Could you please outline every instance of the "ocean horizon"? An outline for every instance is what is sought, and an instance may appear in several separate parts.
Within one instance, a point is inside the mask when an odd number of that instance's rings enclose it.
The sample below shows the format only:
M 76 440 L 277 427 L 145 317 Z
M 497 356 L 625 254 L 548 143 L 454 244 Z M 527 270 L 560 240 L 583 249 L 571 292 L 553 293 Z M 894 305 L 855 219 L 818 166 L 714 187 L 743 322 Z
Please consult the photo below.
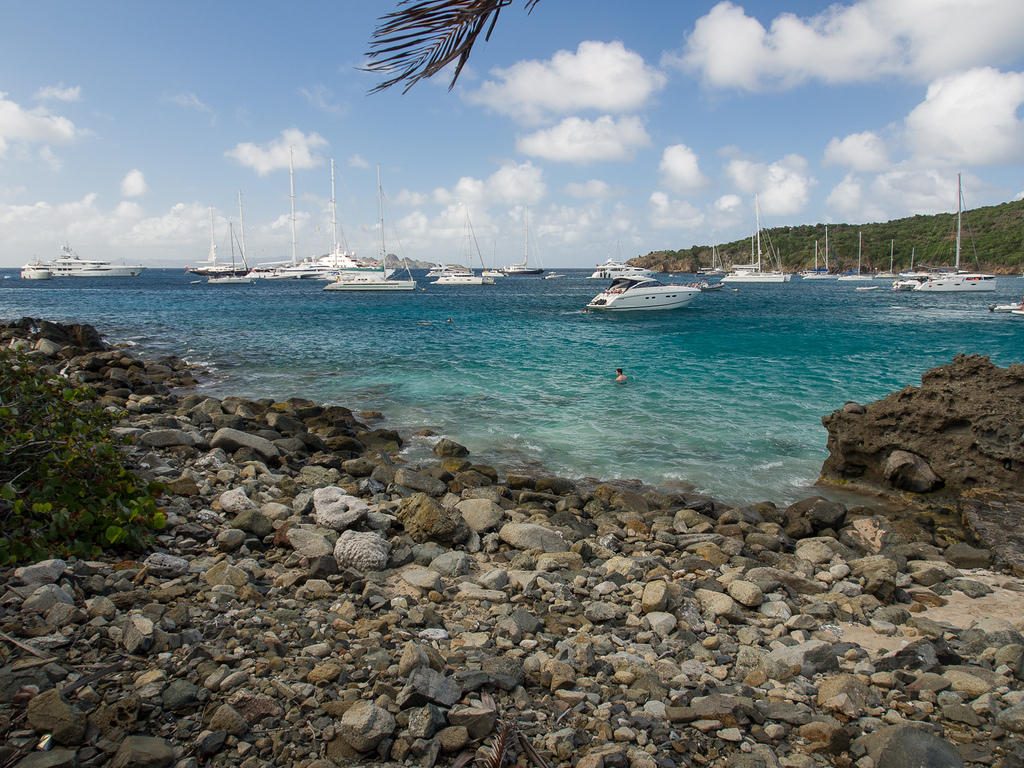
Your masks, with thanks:
M 437 286 L 417 270 L 418 291 L 396 294 L 323 292 L 321 281 L 259 281 L 253 286 L 211 286 L 178 269 L 149 269 L 138 278 L 23 281 L 6 269 L 0 282 L 0 314 L 6 321 L 25 316 L 93 324 L 108 342 L 133 344 L 142 356 L 177 355 L 210 371 L 199 390 L 217 396 L 301 398 L 383 413 L 387 424 L 409 437 L 403 455 L 413 462 L 426 458 L 434 439 L 412 435 L 426 428 L 469 447 L 473 461 L 493 464 L 504 471 L 549 472 L 574 478 L 635 479 L 657 487 L 692 487 L 731 504 L 770 500 L 782 505 L 823 491 L 813 486 L 827 451 L 821 418 L 850 400 L 866 403 L 919 381 L 922 373 L 960 353 L 986 354 L 999 366 L 1024 361 L 1024 318 L 988 311 L 989 304 L 1021 298 L 1024 279 L 1000 276 L 994 295 L 891 293 L 885 280 L 880 291 L 858 292 L 848 282 L 795 280 L 783 285 L 744 284 L 697 296 L 689 306 L 676 311 L 615 314 L 585 313 L 582 307 L 608 282 L 585 279 L 590 270 L 561 270 L 567 278 L 505 277 L 492 286 Z M 628 375 L 626 384 L 614 383 L 616 367 Z M 693 275 L 663 279 L 689 283 Z

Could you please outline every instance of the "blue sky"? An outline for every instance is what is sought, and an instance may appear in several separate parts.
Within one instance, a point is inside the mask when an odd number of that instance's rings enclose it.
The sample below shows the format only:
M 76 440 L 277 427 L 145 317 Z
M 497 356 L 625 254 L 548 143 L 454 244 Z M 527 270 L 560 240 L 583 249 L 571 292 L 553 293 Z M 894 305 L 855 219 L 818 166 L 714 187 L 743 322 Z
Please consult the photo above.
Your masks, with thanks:
M 0 22 L 0 267 L 53 256 L 66 240 L 82 255 L 157 266 L 181 266 L 204 259 L 209 247 L 209 209 L 213 207 L 219 251 L 226 253 L 228 220 L 238 221 L 236 191 L 242 190 L 249 261 L 270 261 L 290 257 L 288 151 L 294 152 L 299 257 L 330 250 L 330 158 L 336 162 L 338 217 L 348 247 L 367 257 L 378 253 L 376 166 L 381 165 L 390 250 L 421 261 L 463 261 L 466 210 L 488 266 L 521 259 L 525 210 L 529 210 L 532 249 L 545 266 L 584 267 L 617 256 L 737 239 L 751 234 L 755 192 L 765 225 L 874 221 L 956 209 L 956 174 L 962 171 L 969 208 L 1019 199 L 1024 191 L 1024 3 L 1019 0 L 867 0 L 830 6 L 806 2 L 705 3 L 542 0 L 530 16 L 520 2 L 504 10 L 490 41 L 479 45 L 453 92 L 444 76 L 422 82 L 405 95 L 399 90 L 369 95 L 378 78 L 360 70 L 378 16 L 395 6 L 390 2 L 210 3 L 58 2 L 7 3 Z

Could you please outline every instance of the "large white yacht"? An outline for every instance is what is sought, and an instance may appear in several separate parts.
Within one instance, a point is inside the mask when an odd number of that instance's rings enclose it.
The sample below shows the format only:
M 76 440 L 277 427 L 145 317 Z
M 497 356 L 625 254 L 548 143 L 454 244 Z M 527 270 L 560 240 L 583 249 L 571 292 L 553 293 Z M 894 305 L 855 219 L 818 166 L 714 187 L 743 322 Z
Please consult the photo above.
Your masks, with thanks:
M 133 277 L 138 275 L 146 268 L 141 265 L 114 265 L 108 261 L 81 258 L 66 244 L 61 247 L 61 255 L 52 262 L 46 265 L 54 277 Z
M 20 278 L 24 280 L 47 280 L 52 278 L 53 276 L 48 264 L 42 262 L 37 258 L 31 262 L 25 264 L 21 269 L 20 274 Z
M 683 285 L 667 285 L 648 277 L 619 277 L 614 280 L 609 288 L 596 296 L 588 303 L 587 310 L 612 311 L 672 310 L 685 306 L 700 292 L 699 288 Z
M 646 277 L 650 277 L 655 274 L 653 270 L 631 265 L 627 263 L 617 262 L 610 258 L 604 264 L 596 265 L 596 269 L 587 279 L 615 279 L 621 277 L 630 277 L 635 278 Z

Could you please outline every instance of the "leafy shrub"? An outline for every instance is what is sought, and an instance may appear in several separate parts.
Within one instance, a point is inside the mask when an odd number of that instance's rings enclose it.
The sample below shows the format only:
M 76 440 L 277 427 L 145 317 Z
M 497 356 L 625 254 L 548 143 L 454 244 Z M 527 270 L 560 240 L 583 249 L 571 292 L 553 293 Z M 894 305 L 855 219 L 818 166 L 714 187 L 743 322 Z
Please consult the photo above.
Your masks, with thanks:
M 95 557 L 105 549 L 140 549 L 165 522 L 165 515 L 158 509 L 155 498 L 160 489 L 156 483 L 147 483 L 125 468 L 110 429 L 114 420 L 94 402 L 95 393 L 61 378 L 49 377 L 22 354 L 0 349 L 0 564 L 58 556 Z

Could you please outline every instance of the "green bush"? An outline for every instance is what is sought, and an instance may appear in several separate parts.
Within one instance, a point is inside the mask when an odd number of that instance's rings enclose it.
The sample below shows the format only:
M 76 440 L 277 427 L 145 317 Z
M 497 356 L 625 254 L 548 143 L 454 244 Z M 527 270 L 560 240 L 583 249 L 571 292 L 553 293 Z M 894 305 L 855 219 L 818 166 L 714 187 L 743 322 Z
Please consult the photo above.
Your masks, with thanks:
M 84 558 L 94 557 L 107 549 L 139 549 L 150 543 L 153 531 L 163 528 L 166 519 L 155 503 L 160 486 L 144 481 L 123 466 L 121 454 L 110 431 L 114 419 L 95 403 L 95 393 L 61 378 L 47 376 L 23 354 L 0 349 L 0 564 L 73 555 Z

